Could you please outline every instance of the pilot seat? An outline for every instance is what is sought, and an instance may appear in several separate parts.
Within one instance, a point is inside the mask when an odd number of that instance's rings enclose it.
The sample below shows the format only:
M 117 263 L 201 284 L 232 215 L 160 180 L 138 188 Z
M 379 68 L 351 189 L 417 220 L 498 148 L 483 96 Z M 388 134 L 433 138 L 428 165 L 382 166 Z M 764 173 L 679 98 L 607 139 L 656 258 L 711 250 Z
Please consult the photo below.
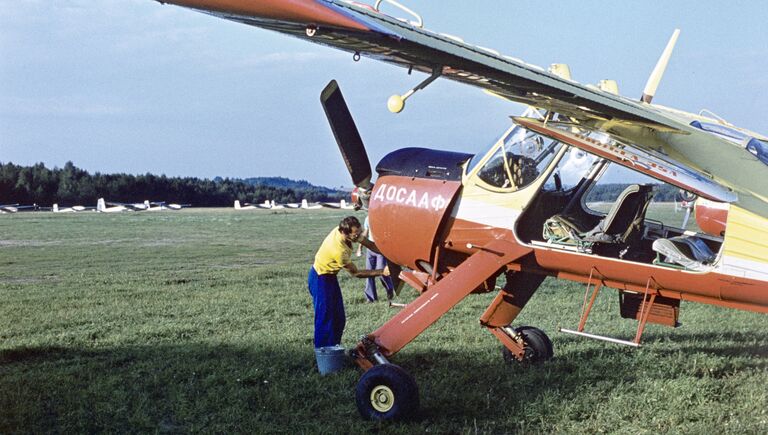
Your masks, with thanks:
M 543 231 L 543 236 L 549 243 L 578 246 L 579 251 L 623 258 L 630 249 L 638 245 L 642 237 L 646 211 L 653 195 L 653 186 L 648 184 L 644 185 L 634 184 L 627 187 L 619 196 L 608 213 L 598 224 L 593 226 L 583 215 L 566 211 L 561 214 L 554 215 L 545 221 Z
M 684 235 L 667 239 L 660 238 L 654 241 L 652 245 L 652 249 L 659 254 L 655 264 L 683 266 L 681 267 L 687 270 L 700 271 L 705 271 L 709 270 L 716 257 L 708 245 L 700 238 L 693 236 Z M 664 260 L 660 259 L 664 256 Z

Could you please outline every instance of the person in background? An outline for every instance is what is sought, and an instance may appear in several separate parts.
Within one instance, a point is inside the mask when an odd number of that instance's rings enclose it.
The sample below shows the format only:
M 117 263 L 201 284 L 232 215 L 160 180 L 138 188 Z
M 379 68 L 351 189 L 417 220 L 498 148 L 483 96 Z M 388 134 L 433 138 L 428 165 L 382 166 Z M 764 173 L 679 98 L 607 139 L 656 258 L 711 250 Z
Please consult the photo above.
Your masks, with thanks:
M 353 243 L 357 242 L 371 250 L 377 251 L 375 244 L 363 236 L 360 221 L 352 215 L 343 219 L 325 238 L 315 256 L 314 262 L 308 274 L 308 288 L 312 297 L 315 318 L 314 343 L 315 348 L 334 346 L 340 344 L 346 321 L 344 306 L 341 291 L 336 274 L 343 268 L 354 277 L 363 278 L 368 278 L 380 276 L 389 276 L 389 270 L 386 266 L 375 270 L 358 270 L 351 260 Z
M 387 262 L 384 256 L 377 251 L 367 248 L 366 255 L 366 267 L 369 269 L 381 269 L 388 268 Z M 375 277 L 368 277 L 364 293 L 369 302 L 374 302 L 378 300 Z M 382 276 L 381 281 L 387 293 L 387 299 L 391 301 L 394 296 L 394 286 L 390 276 Z M 370 230 L 369 222 L 369 218 L 365 217 L 362 235 L 372 242 L 376 242 Z M 361 256 L 362 244 L 358 246 L 357 257 Z

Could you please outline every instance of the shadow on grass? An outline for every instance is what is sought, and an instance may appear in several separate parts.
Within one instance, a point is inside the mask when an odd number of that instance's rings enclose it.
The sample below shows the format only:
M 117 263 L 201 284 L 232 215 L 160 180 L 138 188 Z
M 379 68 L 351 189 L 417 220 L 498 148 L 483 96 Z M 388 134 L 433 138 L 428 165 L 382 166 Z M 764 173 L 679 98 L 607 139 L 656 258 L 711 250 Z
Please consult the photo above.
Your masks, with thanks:
M 354 388 L 361 373 L 352 369 L 326 378 L 317 375 L 312 348 L 295 343 L 280 347 L 257 345 L 249 347 L 187 343 L 83 349 L 57 346 L 0 350 L 0 432 L 161 432 L 356 433 L 363 430 L 378 431 L 382 424 L 361 422 L 354 404 Z M 757 358 L 741 362 L 739 367 L 766 370 L 765 349 L 754 352 L 754 336 L 740 333 L 694 334 L 660 338 L 657 350 L 652 343 L 641 352 L 599 347 L 579 347 L 576 338 L 561 337 L 555 342 L 568 350 L 548 363 L 528 366 L 504 364 L 499 351 L 491 355 L 477 355 L 465 350 L 428 352 L 406 350 L 392 359 L 412 374 L 419 384 L 422 409 L 416 420 L 388 425 L 386 431 L 407 433 L 413 431 L 463 432 L 472 429 L 480 418 L 492 431 L 523 429 L 548 431 L 557 424 L 549 414 L 566 400 L 580 401 L 579 408 L 593 406 L 595 401 L 639 381 L 646 382 L 678 376 L 697 377 L 682 360 L 665 361 L 669 342 L 680 345 L 680 353 L 702 352 L 718 356 L 741 355 Z M 652 367 L 660 360 L 665 366 L 658 370 L 642 371 L 640 367 Z M 728 343 L 718 347 L 716 341 Z

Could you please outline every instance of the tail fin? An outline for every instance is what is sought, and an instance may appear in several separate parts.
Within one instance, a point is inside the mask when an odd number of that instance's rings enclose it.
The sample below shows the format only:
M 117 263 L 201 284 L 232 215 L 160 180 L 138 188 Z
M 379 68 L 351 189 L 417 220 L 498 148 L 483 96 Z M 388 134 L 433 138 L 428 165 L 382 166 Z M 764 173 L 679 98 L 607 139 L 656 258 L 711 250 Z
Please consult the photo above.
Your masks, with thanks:
M 59 212 L 58 204 L 56 203 L 54 203 L 53 206 L 53 212 Z
M 345 209 L 347 208 L 347 204 L 345 200 L 346 199 L 341 199 L 340 202 L 340 207 L 341 209 Z
M 308 209 L 309 208 L 308 203 L 306 199 L 302 199 L 300 208 L 304 209 Z
M 104 198 L 99 198 L 97 202 L 97 210 L 98 212 L 102 212 L 104 211 L 106 207 Z
M 241 205 L 239 200 L 235 200 L 234 203 L 234 207 L 236 210 L 240 210 L 241 209 Z
M 679 35 L 680 31 L 679 29 L 675 29 L 655 67 L 649 78 L 642 95 L 641 100 L 646 103 L 651 103 L 668 63 Z

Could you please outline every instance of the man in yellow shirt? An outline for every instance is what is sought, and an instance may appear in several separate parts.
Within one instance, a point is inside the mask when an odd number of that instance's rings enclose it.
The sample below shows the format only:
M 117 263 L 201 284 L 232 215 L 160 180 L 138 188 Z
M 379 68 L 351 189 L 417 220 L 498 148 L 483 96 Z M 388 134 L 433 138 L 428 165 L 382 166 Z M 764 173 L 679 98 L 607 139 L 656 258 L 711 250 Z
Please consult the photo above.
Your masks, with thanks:
M 353 215 L 343 219 L 338 226 L 331 231 L 322 243 L 316 254 L 314 263 L 309 272 L 308 279 L 308 287 L 313 299 L 315 317 L 314 348 L 338 345 L 340 343 L 346 320 L 340 286 L 337 279 L 337 274 L 342 268 L 353 276 L 360 278 L 383 276 L 389 276 L 389 271 L 387 267 L 377 270 L 358 270 L 351 260 L 352 247 L 354 242 L 358 242 L 367 248 L 378 252 L 374 243 L 362 236 L 361 223 Z

